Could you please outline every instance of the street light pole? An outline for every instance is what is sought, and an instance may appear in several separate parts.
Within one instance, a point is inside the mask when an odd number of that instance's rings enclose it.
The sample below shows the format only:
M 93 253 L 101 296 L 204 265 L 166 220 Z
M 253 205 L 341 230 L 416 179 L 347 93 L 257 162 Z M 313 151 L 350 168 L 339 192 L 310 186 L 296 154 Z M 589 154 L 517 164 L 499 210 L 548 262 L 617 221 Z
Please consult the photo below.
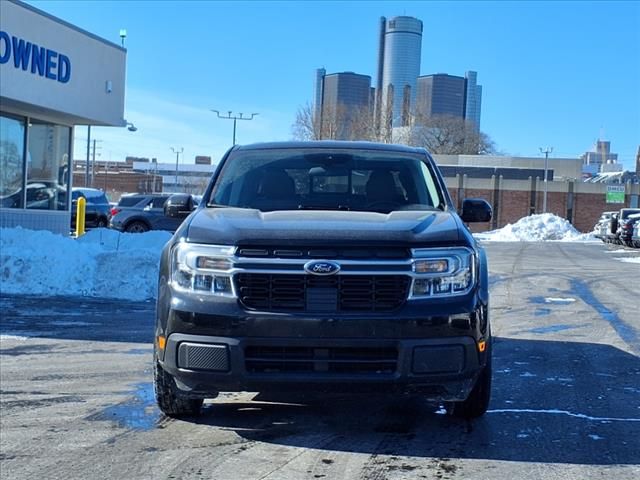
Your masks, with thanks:
M 543 213 L 547 213 L 547 203 L 548 183 L 547 185 L 548 179 L 548 158 L 549 154 L 553 151 L 553 147 L 548 147 L 544 151 L 541 146 L 539 151 L 545 155 L 544 172 L 544 185 L 543 208 Z
M 236 132 L 237 120 L 252 120 L 259 113 L 251 113 L 250 116 L 244 116 L 242 112 L 237 115 L 232 115 L 233 111 L 228 111 L 227 115 L 221 115 L 219 111 L 214 109 L 210 110 L 218 115 L 216 116 L 221 119 L 233 120 L 233 147 L 236 143 Z
M 91 125 L 88 125 L 87 136 L 86 159 L 85 185 L 85 187 L 90 187 L 90 162 L 91 140 Z
M 171 147 L 170 148 L 176 155 L 176 161 L 175 178 L 176 192 L 178 189 L 178 170 L 179 156 L 184 150 L 183 146 L 178 150 L 177 148 Z

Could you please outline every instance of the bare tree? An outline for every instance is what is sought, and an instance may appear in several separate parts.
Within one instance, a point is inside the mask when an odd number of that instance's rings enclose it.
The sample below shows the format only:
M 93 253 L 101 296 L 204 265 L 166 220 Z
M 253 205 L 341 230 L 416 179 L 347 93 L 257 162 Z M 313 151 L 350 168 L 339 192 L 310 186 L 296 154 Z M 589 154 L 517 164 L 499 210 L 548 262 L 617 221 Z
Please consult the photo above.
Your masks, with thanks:
M 313 140 L 360 140 L 371 141 L 376 140 L 374 117 L 368 106 L 355 106 L 339 104 L 332 108 L 324 108 L 321 113 L 317 114 L 312 106 L 308 103 L 297 110 L 295 122 L 292 126 L 293 139 L 306 141 Z
M 322 138 L 321 129 L 321 120 L 318 115 L 315 114 L 313 106 L 309 103 L 307 103 L 297 109 L 295 122 L 292 126 L 292 133 L 295 140 L 309 141 L 314 140 L 319 140 Z
M 478 130 L 474 124 L 462 118 L 448 115 L 439 115 L 435 116 L 417 116 L 403 139 L 408 145 L 424 147 L 432 154 L 491 154 L 496 152 L 495 144 L 487 134 Z
M 297 112 L 295 122 L 292 126 L 293 137 L 297 140 L 352 140 L 375 141 L 388 143 L 392 142 L 423 147 L 433 154 L 496 154 L 496 147 L 491 138 L 483 132 L 478 131 L 475 125 L 459 117 L 447 115 L 433 116 L 413 115 L 409 118 L 408 125 L 396 128 L 392 128 L 392 108 L 390 103 L 379 110 L 380 119 L 376 119 L 371 109 L 365 106 L 351 106 L 340 104 L 332 108 L 325 108 L 317 116 L 311 104 L 300 107 Z

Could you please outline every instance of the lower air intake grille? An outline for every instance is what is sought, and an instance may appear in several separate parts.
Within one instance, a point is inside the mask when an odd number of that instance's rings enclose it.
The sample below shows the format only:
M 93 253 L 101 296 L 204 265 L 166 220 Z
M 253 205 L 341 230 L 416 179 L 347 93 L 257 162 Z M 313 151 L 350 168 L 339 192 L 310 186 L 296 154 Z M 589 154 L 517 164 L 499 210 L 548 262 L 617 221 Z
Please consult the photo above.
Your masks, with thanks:
M 398 352 L 396 348 L 380 347 L 284 347 L 262 346 L 247 346 L 244 351 L 245 359 L 245 369 L 250 373 L 268 374 L 275 373 L 310 373 L 343 374 L 392 375 L 396 372 Z
M 395 310 L 403 306 L 406 300 L 411 279 L 405 275 L 336 275 L 325 277 L 309 275 L 287 274 L 254 274 L 244 273 L 236 275 L 235 280 L 241 303 L 248 309 L 287 312 L 316 312 L 320 313 L 343 312 L 387 312 Z

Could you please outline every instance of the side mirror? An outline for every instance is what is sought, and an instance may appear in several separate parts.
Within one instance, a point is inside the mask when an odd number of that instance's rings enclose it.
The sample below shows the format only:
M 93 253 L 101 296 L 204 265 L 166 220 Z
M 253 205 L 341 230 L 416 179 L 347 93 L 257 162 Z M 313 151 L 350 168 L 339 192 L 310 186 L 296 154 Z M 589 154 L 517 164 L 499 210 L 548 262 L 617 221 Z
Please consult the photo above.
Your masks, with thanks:
M 482 199 L 472 198 L 463 200 L 462 212 L 461 217 L 465 223 L 484 222 L 490 221 L 492 217 L 492 207 L 488 202 Z
M 176 218 L 185 218 L 194 210 L 194 204 L 192 196 L 188 194 L 174 194 L 169 197 L 165 203 L 164 208 L 164 212 L 166 216 Z

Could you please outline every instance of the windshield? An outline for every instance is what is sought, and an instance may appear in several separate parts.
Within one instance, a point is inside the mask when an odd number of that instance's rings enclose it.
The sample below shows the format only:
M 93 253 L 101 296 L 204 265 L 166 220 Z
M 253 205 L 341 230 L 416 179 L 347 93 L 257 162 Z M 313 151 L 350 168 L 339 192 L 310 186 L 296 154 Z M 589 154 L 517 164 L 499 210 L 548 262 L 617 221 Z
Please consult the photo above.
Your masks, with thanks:
M 215 185 L 209 206 L 225 206 L 256 209 L 264 211 L 306 209 L 374 211 L 386 213 L 396 210 L 415 210 L 444 208 L 444 198 L 430 167 L 417 156 L 394 152 L 303 149 L 239 151 L 228 159 Z
M 621 219 L 625 220 L 629 218 L 630 216 L 635 214 L 640 213 L 640 209 L 626 209 L 621 211 Z

